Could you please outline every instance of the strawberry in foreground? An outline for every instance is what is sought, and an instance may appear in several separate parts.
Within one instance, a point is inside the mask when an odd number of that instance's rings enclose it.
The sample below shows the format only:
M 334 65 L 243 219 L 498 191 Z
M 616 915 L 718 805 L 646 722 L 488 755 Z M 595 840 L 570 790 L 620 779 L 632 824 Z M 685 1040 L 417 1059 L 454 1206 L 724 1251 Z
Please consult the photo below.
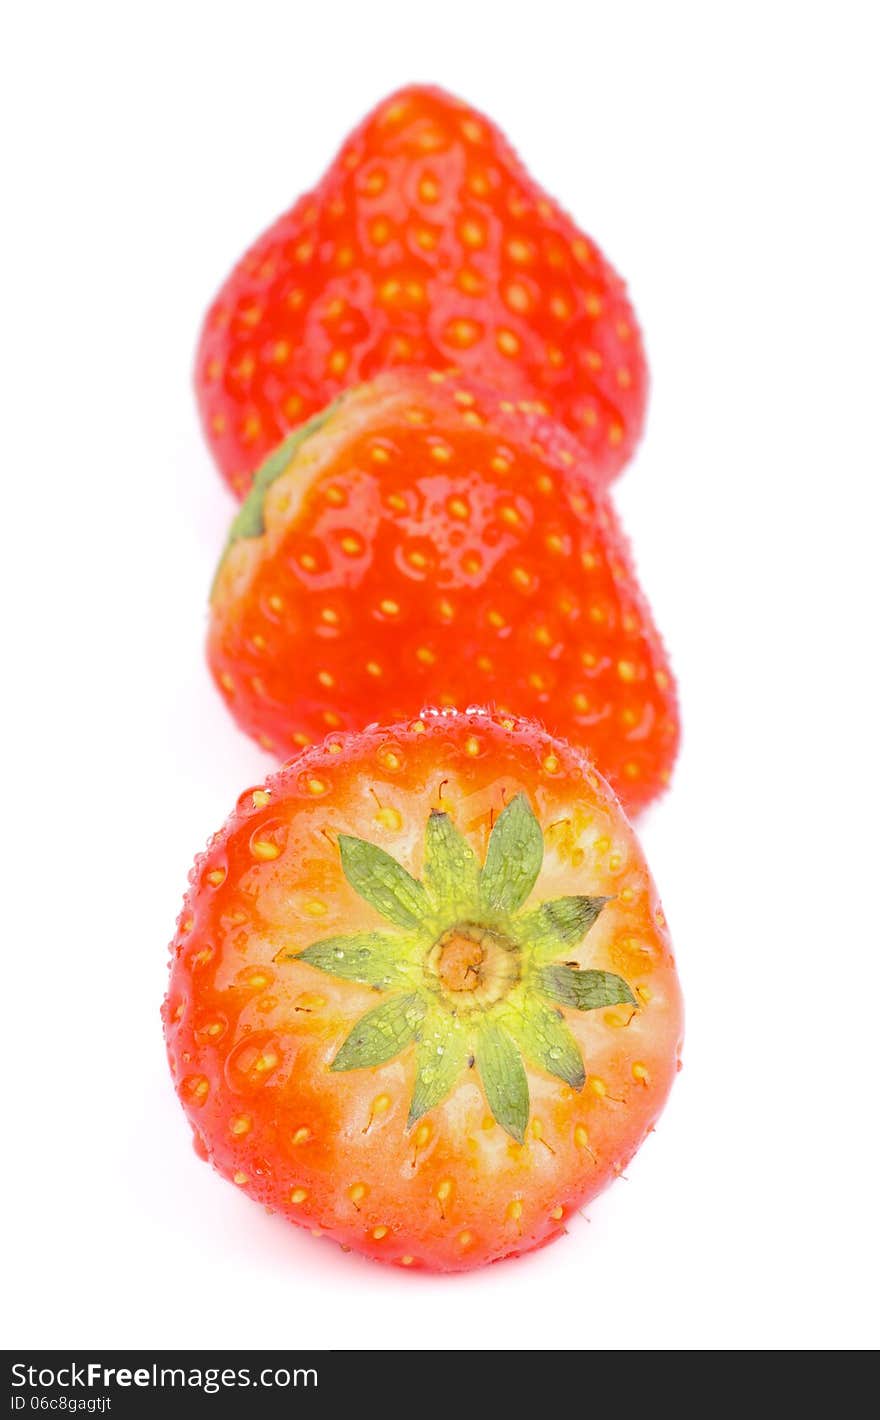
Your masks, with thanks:
M 663 646 L 636 580 L 624 539 L 607 498 L 591 488 L 583 449 L 555 422 L 511 409 L 510 402 L 442 375 L 394 371 L 349 394 L 283 443 L 260 471 L 255 487 L 236 520 L 213 590 L 208 655 L 218 685 L 241 726 L 282 758 L 333 731 L 415 716 L 424 704 L 464 707 L 474 702 L 529 715 L 588 750 L 630 811 L 638 809 L 665 788 L 678 746 L 677 699 Z
M 609 481 L 624 466 L 640 436 L 648 379 L 639 331 L 622 282 L 590 239 L 540 190 L 489 119 L 435 87 L 409 87 L 385 99 L 349 138 L 323 180 L 263 235 L 230 275 L 207 315 L 197 356 L 196 387 L 205 432 L 223 473 L 239 496 L 247 492 L 255 469 L 286 432 L 317 412 L 342 390 L 392 366 L 459 367 L 529 405 L 555 414 L 587 447 L 597 476 Z
M 535 1248 L 565 1233 L 568 1217 L 618 1175 L 658 1118 L 677 1068 L 682 1022 L 680 995 L 663 916 L 636 838 L 614 797 L 583 755 L 526 721 L 477 713 L 426 713 L 416 721 L 328 739 L 240 798 L 232 817 L 196 863 L 176 936 L 164 1020 L 172 1073 L 202 1156 L 244 1191 L 290 1220 L 380 1260 L 411 1268 L 464 1269 Z

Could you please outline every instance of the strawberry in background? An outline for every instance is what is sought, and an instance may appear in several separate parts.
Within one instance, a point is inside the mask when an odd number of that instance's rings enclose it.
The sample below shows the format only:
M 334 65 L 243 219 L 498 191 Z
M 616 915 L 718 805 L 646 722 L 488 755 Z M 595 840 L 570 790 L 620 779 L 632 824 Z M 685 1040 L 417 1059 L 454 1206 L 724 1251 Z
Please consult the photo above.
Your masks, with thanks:
M 228 483 L 243 498 L 258 466 L 286 433 L 326 406 L 339 392 L 392 366 L 411 365 L 440 370 L 458 366 L 536 412 L 551 413 L 579 438 L 597 481 L 612 480 L 631 456 L 643 425 L 648 377 L 639 330 L 623 283 L 597 247 L 535 183 L 498 129 L 486 117 L 436 87 L 407 87 L 383 101 L 349 137 L 321 182 L 269 228 L 234 269 L 211 306 L 201 336 L 195 371 L 198 402 L 209 445 Z

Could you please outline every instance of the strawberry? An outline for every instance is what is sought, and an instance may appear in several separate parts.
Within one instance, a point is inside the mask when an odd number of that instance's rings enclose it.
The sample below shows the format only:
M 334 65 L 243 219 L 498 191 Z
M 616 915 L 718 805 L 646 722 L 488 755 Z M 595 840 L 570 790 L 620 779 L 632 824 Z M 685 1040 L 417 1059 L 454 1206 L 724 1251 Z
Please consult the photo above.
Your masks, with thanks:
M 437 88 L 409 87 L 387 98 L 352 134 L 319 185 L 269 228 L 228 277 L 205 319 L 196 364 L 197 395 L 208 440 L 223 473 L 240 496 L 250 487 L 253 472 L 286 432 L 324 407 L 337 393 L 391 366 L 460 367 L 537 409 L 553 412 L 587 447 L 596 476 L 610 481 L 630 457 L 642 427 L 648 377 L 640 336 L 623 284 L 594 243 L 537 186 L 490 120 Z
M 440 374 L 395 371 L 351 393 L 288 438 L 264 465 L 235 522 L 213 591 L 208 653 L 213 674 L 239 724 L 282 758 L 334 730 L 411 717 L 425 704 L 464 707 L 475 701 L 539 718 L 553 732 L 586 746 L 629 810 L 637 810 L 665 787 L 678 745 L 676 700 L 668 662 L 633 573 L 626 546 L 609 503 L 585 478 L 585 453 L 570 434 L 541 415 L 524 415 L 505 400 Z
M 263 786 L 243 793 L 231 817 L 196 863 L 173 947 L 170 985 L 163 1012 L 171 1069 L 200 1154 L 251 1197 L 295 1222 L 377 1259 L 407 1267 L 460 1270 L 532 1249 L 563 1235 L 568 1217 L 614 1179 L 654 1125 L 676 1072 L 682 1022 L 680 996 L 662 911 L 636 839 L 619 805 L 584 755 L 527 721 L 475 712 L 448 711 L 328 739 L 295 758 Z

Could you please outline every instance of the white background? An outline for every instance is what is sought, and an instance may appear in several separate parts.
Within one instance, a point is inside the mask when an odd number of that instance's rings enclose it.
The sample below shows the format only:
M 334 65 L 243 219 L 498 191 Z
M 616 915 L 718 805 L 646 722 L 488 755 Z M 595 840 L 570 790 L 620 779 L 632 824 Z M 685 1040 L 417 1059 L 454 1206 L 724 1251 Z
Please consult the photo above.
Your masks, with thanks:
M 2 40 L 2 126 L 7 145 L 0 324 L 5 742 L 3 936 L 3 1297 L 6 1345 L 645 1348 L 859 1347 L 876 1344 L 878 1110 L 878 405 L 877 12 L 871 4 L 489 3 L 178 4 L 20 5 Z M 385 93 L 408 79 L 435 80 L 469 98 L 503 125 L 532 170 L 599 241 L 628 280 L 647 335 L 654 387 L 647 437 L 617 496 L 679 675 L 686 735 L 673 790 L 644 823 L 644 838 L 675 936 L 690 1016 L 684 1069 L 661 1125 L 629 1172 L 560 1243 L 530 1259 L 451 1279 L 412 1276 L 364 1263 L 270 1218 L 198 1162 L 167 1076 L 158 1016 L 170 937 L 191 858 L 269 761 L 235 729 L 209 683 L 202 659 L 206 589 L 232 506 L 201 442 L 189 383 L 200 314 L 234 258 L 319 173 L 348 129 Z

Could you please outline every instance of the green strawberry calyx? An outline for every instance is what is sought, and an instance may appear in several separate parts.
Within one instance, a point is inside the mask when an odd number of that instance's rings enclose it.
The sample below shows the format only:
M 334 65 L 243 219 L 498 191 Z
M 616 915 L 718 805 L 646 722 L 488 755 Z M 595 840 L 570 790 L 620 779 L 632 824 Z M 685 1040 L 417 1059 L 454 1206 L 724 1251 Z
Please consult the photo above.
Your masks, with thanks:
M 563 960 L 594 925 L 608 899 L 600 896 L 570 896 L 526 906 L 540 873 L 544 852 L 543 833 L 525 794 L 519 793 L 502 811 L 491 832 L 483 865 L 446 812 L 432 811 L 426 826 L 423 877 L 420 882 L 378 845 L 340 833 L 338 841 L 342 870 L 351 887 L 397 931 L 369 931 L 319 940 L 304 949 L 284 947 L 275 960 L 303 962 L 325 973 L 375 988 L 385 999 L 357 1021 L 330 1064 L 331 1071 L 373 1068 L 414 1047 L 415 1077 L 407 1128 L 442 1102 L 466 1069 L 476 1065 L 492 1116 L 519 1143 L 523 1143 L 531 1109 L 525 1061 L 579 1091 L 587 1078 L 582 1053 L 560 1007 L 581 1012 L 620 1003 L 638 1006 L 624 979 L 607 971 L 581 969 Z
M 249 492 L 232 522 L 214 577 L 215 587 L 225 559 L 233 545 L 242 539 L 259 538 L 265 531 L 264 508 L 266 496 L 271 487 L 291 466 L 303 445 L 321 430 L 336 410 L 344 396 L 339 397 L 324 409 L 286 435 L 257 469 Z

